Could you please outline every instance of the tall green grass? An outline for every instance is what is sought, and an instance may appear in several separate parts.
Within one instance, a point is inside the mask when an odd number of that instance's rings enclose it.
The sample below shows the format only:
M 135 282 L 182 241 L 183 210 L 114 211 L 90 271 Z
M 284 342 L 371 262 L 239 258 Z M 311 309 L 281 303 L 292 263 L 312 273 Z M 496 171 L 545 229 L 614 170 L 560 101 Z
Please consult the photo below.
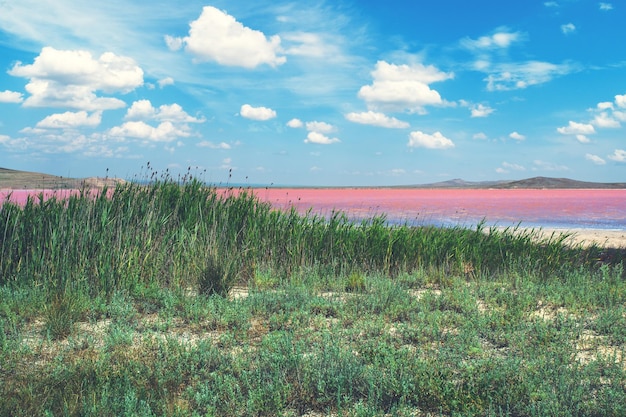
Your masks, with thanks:
M 565 269 L 594 266 L 600 249 L 569 248 L 563 244 L 566 234 L 541 239 L 537 231 L 501 230 L 480 225 L 475 229 L 401 225 L 390 227 L 382 216 L 356 223 L 338 210 L 326 218 L 311 212 L 301 216 L 295 209 L 284 211 L 273 210 L 269 204 L 258 200 L 249 189 L 218 190 L 193 179 L 181 183 L 166 179 L 143 185 L 128 183 L 95 195 L 87 190 L 66 199 L 29 198 L 24 207 L 5 202 L 0 211 L 0 285 L 41 289 L 51 295 L 82 293 L 91 296 L 109 295 L 119 290 L 131 290 L 139 286 L 195 287 L 205 292 L 226 293 L 237 280 L 248 280 L 260 272 L 270 270 L 287 280 L 303 269 L 317 269 L 337 275 L 379 272 L 393 276 L 423 268 L 442 268 L 449 274 L 486 275 L 515 270 L 547 277 L 556 276 Z

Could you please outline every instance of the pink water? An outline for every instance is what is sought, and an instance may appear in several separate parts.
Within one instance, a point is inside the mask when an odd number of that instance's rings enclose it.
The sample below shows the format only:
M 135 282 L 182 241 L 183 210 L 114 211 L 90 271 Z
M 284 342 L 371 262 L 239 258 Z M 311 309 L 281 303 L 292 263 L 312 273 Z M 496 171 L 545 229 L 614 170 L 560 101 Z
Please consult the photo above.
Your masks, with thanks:
M 317 213 L 327 215 L 334 209 L 342 210 L 355 219 L 361 219 L 384 213 L 389 223 L 429 224 L 449 226 L 472 226 L 484 219 L 488 225 L 510 226 L 519 224 L 529 227 L 588 228 L 626 230 L 626 190 L 610 190 L 588 189 L 582 190 L 560 189 L 509 189 L 505 190 L 485 189 L 451 190 L 356 188 L 348 189 L 255 189 L 258 198 L 271 202 L 277 209 L 292 206 L 303 212 L 310 208 Z
M 304 188 L 300 189 L 268 188 L 258 188 L 252 190 L 260 200 L 270 202 L 276 209 L 287 209 L 293 206 L 302 213 L 308 210 L 327 217 L 333 210 L 341 210 L 351 218 L 357 220 L 384 214 L 390 223 L 429 224 L 440 226 L 472 226 L 484 219 L 488 225 L 510 226 L 519 224 L 529 227 L 583 228 L 626 230 L 626 190 L 601 190 L 597 189 L 571 190 L 512 189 L 508 190 L 440 190 L 371 188 L 329 189 Z M 28 196 L 43 194 L 45 198 L 65 198 L 78 192 L 77 190 L 0 190 L 0 205 L 10 197 L 11 202 L 23 204 Z

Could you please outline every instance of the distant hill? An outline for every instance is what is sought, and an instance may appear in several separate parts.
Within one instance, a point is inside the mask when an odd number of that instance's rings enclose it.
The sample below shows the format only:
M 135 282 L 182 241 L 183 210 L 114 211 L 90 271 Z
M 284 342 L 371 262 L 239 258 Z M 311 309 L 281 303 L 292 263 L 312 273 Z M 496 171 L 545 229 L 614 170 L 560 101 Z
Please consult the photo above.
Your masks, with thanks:
M 507 182 L 492 186 L 491 188 L 500 188 L 513 189 L 517 188 L 526 189 L 621 189 L 626 188 L 626 183 L 604 183 L 579 181 L 566 178 L 536 177 L 526 179 Z
M 409 186 L 394 186 L 382 188 L 410 188 L 433 189 L 626 189 L 626 183 L 604 183 L 579 181 L 566 178 L 534 177 L 521 180 L 507 180 L 474 182 L 457 179 L 434 183 Z M 121 179 L 96 177 L 84 178 L 68 178 L 41 173 L 14 170 L 0 167 L 0 189 L 56 189 L 89 187 L 94 188 L 101 188 L 105 185 L 111 187 L 118 183 L 125 182 Z
M 19 171 L 0 167 L 0 189 L 59 189 L 80 188 L 84 187 L 93 188 L 101 188 L 104 186 L 113 186 L 117 183 L 125 181 L 120 179 L 91 177 L 89 178 L 69 178 L 40 173 L 24 171 Z
M 474 182 L 457 179 L 447 181 L 428 184 L 416 185 L 410 188 L 439 189 L 626 189 L 626 183 L 610 183 L 588 182 L 574 180 L 566 178 L 534 177 L 529 179 Z
M 510 181 L 488 181 L 476 182 L 466 181 L 462 179 L 454 179 L 435 183 L 423 184 L 414 186 L 415 188 L 438 189 L 477 189 L 494 188 L 508 183 Z

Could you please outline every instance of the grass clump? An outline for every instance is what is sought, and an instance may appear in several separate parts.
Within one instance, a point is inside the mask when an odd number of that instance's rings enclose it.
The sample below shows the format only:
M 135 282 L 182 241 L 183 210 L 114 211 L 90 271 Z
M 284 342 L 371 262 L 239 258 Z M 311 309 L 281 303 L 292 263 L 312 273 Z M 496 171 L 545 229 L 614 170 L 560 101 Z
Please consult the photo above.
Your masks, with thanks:
M 215 189 L 192 179 L 181 183 L 163 179 L 146 185 L 128 183 L 96 195 L 86 192 L 65 200 L 32 199 L 23 207 L 5 203 L 0 210 L 0 415 L 131 415 L 196 416 L 323 415 L 360 416 L 396 415 L 557 416 L 620 416 L 626 414 L 626 337 L 624 332 L 626 293 L 622 251 L 566 246 L 563 236 L 542 237 L 538 232 L 507 229 L 388 226 L 382 216 L 355 224 L 338 211 L 325 218 L 312 214 L 300 215 L 294 210 L 276 211 L 245 189 Z

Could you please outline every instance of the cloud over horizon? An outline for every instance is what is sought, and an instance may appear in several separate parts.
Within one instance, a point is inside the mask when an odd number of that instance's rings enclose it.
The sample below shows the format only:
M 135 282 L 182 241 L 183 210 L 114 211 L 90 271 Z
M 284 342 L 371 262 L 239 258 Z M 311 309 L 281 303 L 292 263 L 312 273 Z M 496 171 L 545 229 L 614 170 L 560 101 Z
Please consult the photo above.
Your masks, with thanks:
M 281 41 L 279 35 L 273 35 L 269 39 L 260 31 L 249 28 L 237 21 L 234 17 L 223 11 L 211 6 L 205 6 L 197 20 L 190 23 L 189 36 L 179 38 L 166 35 L 165 40 L 170 50 L 175 51 L 184 47 L 186 52 L 191 53 L 196 61 L 213 61 L 221 65 L 230 66 L 237 66 L 252 69 L 264 64 L 275 67 L 286 63 L 286 57 L 279 56 Z

